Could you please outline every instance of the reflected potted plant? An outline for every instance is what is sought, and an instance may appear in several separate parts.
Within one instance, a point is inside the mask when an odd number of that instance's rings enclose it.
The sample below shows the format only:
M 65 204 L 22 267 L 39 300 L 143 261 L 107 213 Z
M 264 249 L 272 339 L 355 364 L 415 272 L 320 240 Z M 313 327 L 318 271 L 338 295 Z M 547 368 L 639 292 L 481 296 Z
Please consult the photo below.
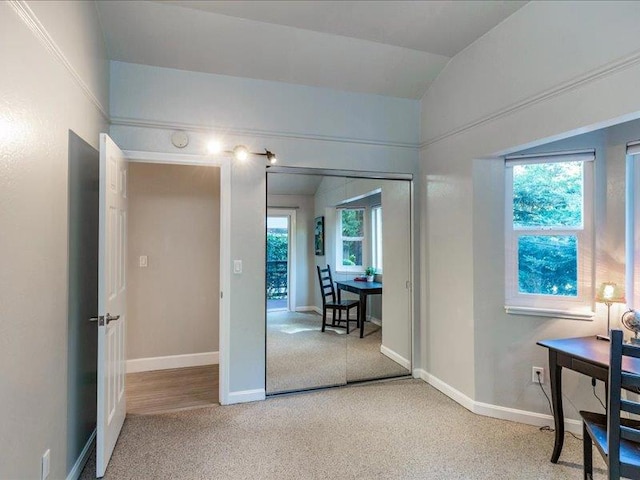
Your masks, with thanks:
M 365 269 L 366 282 L 373 282 L 374 280 L 374 276 L 376 273 L 376 269 L 373 267 L 370 266 Z

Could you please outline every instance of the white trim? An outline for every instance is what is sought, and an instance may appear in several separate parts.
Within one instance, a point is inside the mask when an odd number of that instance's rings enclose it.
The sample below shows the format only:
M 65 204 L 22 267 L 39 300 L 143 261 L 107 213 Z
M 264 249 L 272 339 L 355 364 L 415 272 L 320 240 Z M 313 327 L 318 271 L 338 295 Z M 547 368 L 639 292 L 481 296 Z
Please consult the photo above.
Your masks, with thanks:
M 382 320 L 376 317 L 370 316 L 372 315 L 367 315 L 367 319 L 372 323 L 379 326 L 382 326 Z
M 506 314 L 524 315 L 560 318 L 578 320 L 593 320 L 596 312 L 590 311 L 575 311 L 559 310 L 540 308 L 513 306 L 504 306 Z
M 94 444 L 96 437 L 96 429 L 94 429 L 80 454 L 66 478 L 66 480 L 78 480 L 83 470 L 86 463 L 92 452 L 92 448 Z
M 640 50 L 636 50 L 630 54 L 614 61 L 601 66 L 574 78 L 517 102 L 458 127 L 453 128 L 447 132 L 435 136 L 425 141 L 420 144 L 420 149 L 424 149 L 433 144 L 473 129 L 482 125 L 510 115 L 518 111 L 523 110 L 537 104 L 572 91 L 590 83 L 594 82 L 615 74 L 623 70 L 634 66 L 640 62 Z
M 111 117 L 111 124 L 114 125 L 169 130 L 182 130 L 194 132 L 201 132 L 210 134 L 215 132 L 226 135 L 250 136 L 251 137 L 284 138 L 355 144 L 400 148 L 419 149 L 419 143 L 402 142 L 327 135 L 320 135 L 311 133 L 297 132 L 291 132 L 222 126 L 197 124 L 191 123 L 158 120 L 138 119 L 123 117 Z
M 408 370 L 412 369 L 411 368 L 411 364 L 410 360 L 406 359 L 396 352 L 385 346 L 381 344 L 380 349 L 381 353 Z
M 28 5 L 26 1 L 22 0 L 8 0 L 9 4 L 25 24 L 45 47 L 54 58 L 70 73 L 74 81 L 80 88 L 89 101 L 94 104 L 104 118 L 109 122 L 109 116 L 106 109 L 91 90 L 54 40 L 53 38 Z
M 230 303 L 231 279 L 230 275 L 231 269 L 230 239 L 231 225 L 231 161 L 229 156 L 215 156 L 139 151 L 125 150 L 124 153 L 131 162 L 216 166 L 220 168 L 220 290 L 221 299 L 219 309 L 219 399 L 222 405 L 226 405 L 228 401 L 229 389 L 229 368 L 230 356 L 229 352 L 230 340 L 230 316 L 231 308 Z
M 198 366 L 211 365 L 219 363 L 219 352 L 204 352 L 202 353 L 188 354 L 130 359 L 126 363 L 126 369 L 127 373 L 131 373 L 179 368 Z
M 516 409 L 474 401 L 469 397 L 422 369 L 414 369 L 413 374 L 414 378 L 419 378 L 426 382 L 474 414 L 536 426 L 549 426 L 553 427 L 554 421 L 553 417 L 550 415 Z M 578 420 L 565 418 L 565 430 L 579 435 L 582 435 L 582 423 Z
M 251 402 L 265 400 L 266 396 L 265 389 L 254 389 L 252 390 L 248 390 L 233 392 L 229 392 L 226 405 Z

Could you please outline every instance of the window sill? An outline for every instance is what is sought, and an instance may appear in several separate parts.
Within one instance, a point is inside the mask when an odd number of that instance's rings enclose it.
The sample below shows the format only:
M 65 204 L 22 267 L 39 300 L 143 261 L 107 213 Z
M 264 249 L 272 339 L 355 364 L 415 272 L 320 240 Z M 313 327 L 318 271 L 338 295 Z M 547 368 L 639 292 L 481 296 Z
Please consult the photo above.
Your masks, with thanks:
M 593 320 L 596 312 L 581 310 L 563 310 L 539 308 L 515 306 L 504 306 L 506 314 L 537 316 L 559 318 L 577 320 Z

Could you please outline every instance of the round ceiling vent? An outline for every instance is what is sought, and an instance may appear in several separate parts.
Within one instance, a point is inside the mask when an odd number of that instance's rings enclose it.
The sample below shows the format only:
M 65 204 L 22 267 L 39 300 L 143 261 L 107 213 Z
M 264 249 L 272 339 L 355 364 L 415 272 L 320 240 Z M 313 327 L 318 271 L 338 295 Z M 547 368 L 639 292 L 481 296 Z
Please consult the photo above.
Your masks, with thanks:
M 179 148 L 183 148 L 187 146 L 189 142 L 189 138 L 186 132 L 182 131 L 176 131 L 172 134 L 171 139 L 172 143 L 175 147 Z

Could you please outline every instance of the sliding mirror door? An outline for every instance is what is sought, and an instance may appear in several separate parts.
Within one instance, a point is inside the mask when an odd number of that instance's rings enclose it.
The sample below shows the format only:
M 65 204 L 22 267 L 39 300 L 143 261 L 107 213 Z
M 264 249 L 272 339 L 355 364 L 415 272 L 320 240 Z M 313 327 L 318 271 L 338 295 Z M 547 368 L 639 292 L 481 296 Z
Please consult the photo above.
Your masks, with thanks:
M 324 260 L 322 231 L 318 231 L 318 242 L 316 242 L 316 219 L 322 217 L 316 213 L 316 191 L 324 178 L 316 176 L 269 173 L 267 177 L 267 209 L 268 213 L 266 238 L 267 252 L 266 279 L 267 290 L 266 339 L 266 394 L 273 394 L 346 384 L 346 329 L 340 327 L 338 322 L 334 327 L 330 311 L 329 324 L 322 333 L 322 303 L 316 264 L 326 266 Z M 289 286 L 283 276 L 286 264 L 289 269 Z M 288 237 L 288 246 L 283 245 Z
M 276 302 L 270 299 L 267 290 L 267 394 L 338 385 L 354 382 L 407 375 L 411 373 L 411 202 L 410 181 L 283 173 L 267 173 L 268 211 L 295 210 L 296 224 L 295 231 L 296 251 L 288 261 L 297 275 L 295 305 L 283 312 L 268 308 Z M 330 308 L 327 314 L 327 322 L 323 333 L 323 292 L 330 293 L 330 289 L 321 290 L 321 282 L 334 288 L 336 299 L 349 306 L 349 334 L 346 328 L 347 311 L 337 312 L 335 322 Z M 270 257 L 268 245 L 267 254 L 272 261 L 284 261 Z M 267 282 L 269 286 L 269 265 L 267 265 Z M 319 279 L 317 267 L 323 269 Z M 333 299 L 325 296 L 327 303 Z

